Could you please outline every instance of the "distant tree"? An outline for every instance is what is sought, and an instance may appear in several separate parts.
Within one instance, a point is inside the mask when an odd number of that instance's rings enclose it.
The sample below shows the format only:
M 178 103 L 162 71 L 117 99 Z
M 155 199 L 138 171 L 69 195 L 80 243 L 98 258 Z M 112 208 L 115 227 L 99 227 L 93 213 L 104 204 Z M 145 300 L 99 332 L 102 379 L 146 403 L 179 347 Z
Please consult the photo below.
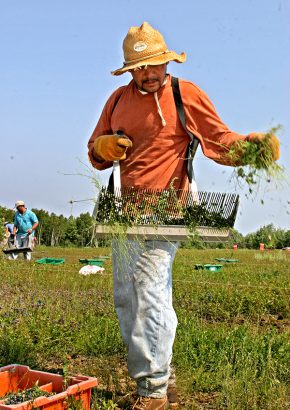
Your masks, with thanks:
M 290 230 L 287 230 L 285 233 L 284 238 L 283 247 L 290 247 Z
M 5 221 L 13 223 L 15 211 L 10 209 L 8 209 L 5 207 L 0 206 L 0 218 L 2 218 L 4 223 Z
M 91 245 L 93 233 L 93 229 L 94 223 L 93 219 L 89 213 L 88 212 L 86 213 L 81 213 L 76 219 L 76 224 L 79 235 L 79 241 L 78 245 L 81 246 L 87 246 Z
M 47 226 L 49 226 L 50 217 L 48 212 L 44 210 L 40 209 L 41 210 L 33 209 L 32 210 L 37 216 L 39 221 L 39 225 L 38 226 L 35 234 L 37 238 L 38 242 L 38 244 L 42 244 L 42 243 L 46 245 L 45 237 L 47 230 Z
M 52 215 L 51 213 L 51 222 L 50 241 L 50 245 L 53 246 L 64 246 L 66 241 L 67 228 L 69 225 L 69 219 L 63 216 L 64 215 L 59 215 L 59 216 L 53 213 Z
M 0 225 L 1 223 L 0 232 L 0 245 L 1 247 L 5 245 L 5 242 L 3 242 L 4 238 L 5 229 L 3 224 L 4 224 L 5 221 L 4 220 L 1 216 L 0 218 Z
M 286 237 L 287 231 L 285 231 L 281 229 L 276 229 L 275 234 L 275 240 L 276 244 L 275 248 L 280 249 L 287 246 L 285 243 L 286 243 Z M 288 232 L 290 232 L 289 230 Z
M 13 223 L 14 215 L 14 211 L 1 206 L 0 207 L 0 242 L 1 246 L 5 246 L 7 239 L 6 237 L 6 241 L 4 235 L 5 233 L 5 229 L 4 224 L 5 222 L 9 222 Z
M 248 235 L 246 239 L 246 243 L 251 246 L 248 247 L 258 249 L 261 242 L 264 244 L 266 248 L 276 248 L 277 245 L 276 230 L 273 224 L 269 224 L 260 228 L 256 233 Z
M 246 248 L 250 249 L 254 249 L 255 247 L 255 233 L 250 233 L 246 235 L 244 239 L 245 245 Z
M 229 238 L 227 242 L 227 247 L 233 248 L 231 247 L 236 244 L 237 244 L 239 248 L 244 248 L 246 245 L 245 239 L 243 235 L 236 230 L 237 229 L 232 228 L 230 231 Z
M 80 235 L 80 234 L 77 227 L 76 221 L 72 216 L 70 217 L 69 217 L 65 228 L 64 243 L 65 246 L 73 246 L 71 245 L 77 246 L 79 241 Z

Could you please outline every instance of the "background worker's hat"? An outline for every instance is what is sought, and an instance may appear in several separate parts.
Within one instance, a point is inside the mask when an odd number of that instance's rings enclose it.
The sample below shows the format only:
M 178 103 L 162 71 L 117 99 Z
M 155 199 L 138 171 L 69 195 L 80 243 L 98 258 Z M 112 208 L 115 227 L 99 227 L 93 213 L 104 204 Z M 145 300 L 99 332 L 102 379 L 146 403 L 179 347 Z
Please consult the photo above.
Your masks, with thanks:
M 24 201 L 20 200 L 19 200 L 15 202 L 15 208 L 18 208 L 20 206 L 25 206 L 25 205 Z
M 160 32 L 155 30 L 149 23 L 145 22 L 139 27 L 131 27 L 128 32 L 123 42 L 124 62 L 123 67 L 112 72 L 113 75 L 120 75 L 127 71 L 141 66 L 150 65 L 157 65 L 164 64 L 170 61 L 174 61 L 182 64 L 186 59 L 186 54 L 184 53 L 178 54 L 173 51 L 168 50 L 163 37 Z

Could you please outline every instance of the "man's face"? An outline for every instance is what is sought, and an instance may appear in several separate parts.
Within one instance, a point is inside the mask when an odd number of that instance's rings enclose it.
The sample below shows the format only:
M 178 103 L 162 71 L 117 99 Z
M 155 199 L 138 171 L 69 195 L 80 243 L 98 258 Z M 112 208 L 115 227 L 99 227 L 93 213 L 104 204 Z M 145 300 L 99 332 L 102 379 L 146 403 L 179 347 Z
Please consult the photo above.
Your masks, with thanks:
M 24 214 L 26 209 L 24 205 L 21 205 L 17 207 L 17 210 L 22 214 Z
M 148 65 L 135 70 L 130 71 L 133 78 L 137 86 L 140 90 L 148 92 L 153 93 L 159 90 L 163 83 L 165 79 L 166 73 L 166 68 L 167 64 L 162 64 L 160 65 Z

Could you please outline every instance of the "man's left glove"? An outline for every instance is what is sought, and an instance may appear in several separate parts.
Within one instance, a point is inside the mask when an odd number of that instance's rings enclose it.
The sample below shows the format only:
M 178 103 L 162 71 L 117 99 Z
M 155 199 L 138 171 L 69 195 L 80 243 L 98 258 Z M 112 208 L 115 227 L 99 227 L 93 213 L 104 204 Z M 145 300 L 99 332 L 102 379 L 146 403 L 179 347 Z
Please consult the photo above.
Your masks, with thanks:
M 123 135 L 101 135 L 94 141 L 93 148 L 97 158 L 99 158 L 104 161 L 109 161 L 122 160 L 126 158 L 126 150 L 130 147 L 132 147 L 132 142 L 127 136 Z
M 230 149 L 228 157 L 229 161 L 228 161 L 231 166 L 236 166 L 255 165 L 255 167 L 262 168 L 269 166 L 270 163 L 278 160 L 280 156 L 280 144 L 278 139 L 275 135 L 267 133 L 266 134 L 260 133 L 251 133 L 246 140 L 238 140 L 233 143 Z M 251 147 L 253 143 L 258 149 L 253 151 Z
M 272 155 L 272 159 L 273 161 L 277 161 L 280 157 L 280 143 L 278 139 L 275 135 L 272 134 L 272 135 L 260 133 L 251 133 L 248 139 L 250 141 L 258 144 L 261 143 L 263 144 L 265 141 L 265 139 L 268 139 L 267 143 L 267 147 L 271 150 Z M 263 156 L 263 151 L 262 154 Z

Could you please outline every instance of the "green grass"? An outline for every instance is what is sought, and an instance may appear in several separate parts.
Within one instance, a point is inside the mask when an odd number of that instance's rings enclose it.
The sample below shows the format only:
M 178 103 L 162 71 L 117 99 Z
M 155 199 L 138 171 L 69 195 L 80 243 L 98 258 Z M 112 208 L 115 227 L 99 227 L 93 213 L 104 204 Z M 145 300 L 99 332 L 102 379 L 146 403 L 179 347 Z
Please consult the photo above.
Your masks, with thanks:
M 180 249 L 177 254 L 174 264 L 173 293 L 174 303 L 179 321 L 174 349 L 173 361 L 176 368 L 182 409 L 229 409 L 234 410 L 257 409 L 286 409 L 290 404 L 289 296 L 290 292 L 289 273 L 290 254 L 284 251 L 212 250 L 196 250 Z M 56 372 L 80 373 L 99 377 L 99 387 L 93 392 L 92 409 L 114 409 L 120 395 L 134 392 L 135 385 L 128 377 L 126 369 L 126 354 L 121 338 L 113 304 L 112 266 L 110 260 L 105 260 L 105 274 L 83 276 L 78 273 L 81 266 L 79 258 L 94 259 L 101 255 L 110 255 L 110 249 L 67 249 L 38 247 L 33 255 L 35 259 L 46 257 L 65 258 L 65 264 L 54 266 L 0 259 L 1 300 L 0 307 L 0 366 L 13 363 L 25 364 L 37 369 Z M 216 263 L 215 258 L 239 258 L 237 263 L 225 263 L 220 273 L 194 269 L 195 264 Z

